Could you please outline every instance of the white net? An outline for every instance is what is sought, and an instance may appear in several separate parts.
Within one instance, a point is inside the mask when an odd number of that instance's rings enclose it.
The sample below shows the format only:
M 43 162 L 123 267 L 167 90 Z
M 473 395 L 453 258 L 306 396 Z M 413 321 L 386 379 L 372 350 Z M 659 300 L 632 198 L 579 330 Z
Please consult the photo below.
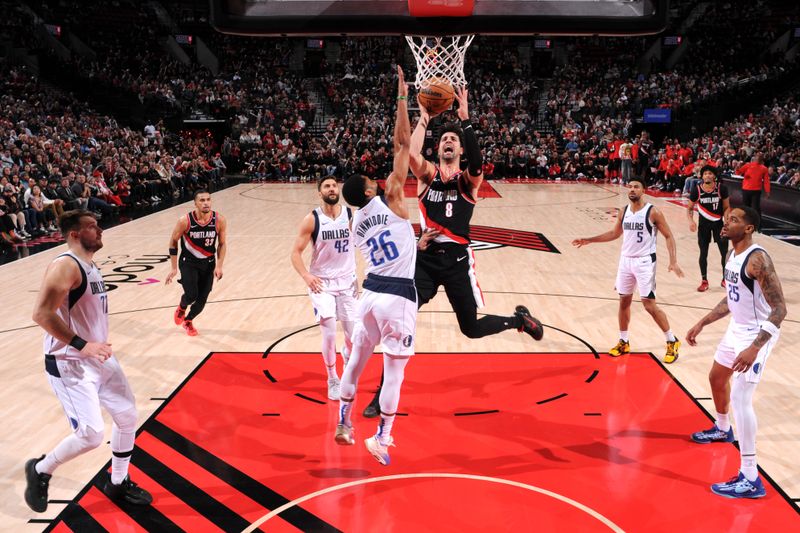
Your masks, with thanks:
M 464 63 L 466 51 L 476 35 L 463 35 L 459 36 L 430 37 L 422 36 L 406 36 L 406 40 L 413 53 L 417 67 L 417 71 L 414 83 L 418 90 L 427 87 L 431 81 L 445 79 L 455 88 L 464 86 L 467 84 L 464 74 Z

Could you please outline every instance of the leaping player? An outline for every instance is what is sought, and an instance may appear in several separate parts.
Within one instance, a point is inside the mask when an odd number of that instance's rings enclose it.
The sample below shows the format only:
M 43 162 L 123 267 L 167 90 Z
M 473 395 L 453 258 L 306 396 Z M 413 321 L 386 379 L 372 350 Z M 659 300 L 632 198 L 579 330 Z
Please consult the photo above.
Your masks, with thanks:
M 411 138 L 410 169 L 418 180 L 417 191 L 420 213 L 420 222 L 423 232 L 414 276 L 420 307 L 431 300 L 442 285 L 455 314 L 461 331 L 467 338 L 476 339 L 511 329 L 527 333 L 538 342 L 543 336 L 543 327 L 540 321 L 532 316 L 527 307 L 518 304 L 512 316 L 486 315 L 478 319 L 477 310 L 485 305 L 476 275 L 474 254 L 470 248 L 470 223 L 476 203 L 478 191 L 483 181 L 483 158 L 469 113 L 467 89 L 463 87 L 456 91 L 460 124 L 445 127 L 438 142 L 438 165 L 425 160 L 422 153 L 426 130 L 432 115 L 420 101 L 420 116 Z M 363 415 L 372 418 L 377 415 L 377 400 L 380 393 L 380 387 Z M 468 167 L 462 171 L 460 164 L 462 154 L 466 155 Z

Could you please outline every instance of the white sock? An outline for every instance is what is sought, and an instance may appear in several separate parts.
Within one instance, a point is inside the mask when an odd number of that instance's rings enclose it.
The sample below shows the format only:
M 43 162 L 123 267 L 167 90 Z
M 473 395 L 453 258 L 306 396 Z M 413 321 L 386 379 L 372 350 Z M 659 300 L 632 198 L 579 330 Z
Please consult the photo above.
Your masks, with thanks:
M 664 332 L 665 336 L 667 342 L 673 342 L 677 339 L 676 338 L 672 332 L 671 330 L 666 330 L 668 331 Z
M 391 441 L 391 431 L 395 418 L 395 414 L 387 415 L 381 412 L 379 425 L 375 436 L 382 446 L 387 446 Z
M 328 380 L 333 378 L 338 379 L 338 375 L 336 369 L 336 365 L 334 364 L 332 365 L 326 365 L 327 376 Z
M 56 446 L 54 450 L 47 454 L 44 459 L 35 464 L 35 470 L 40 473 L 52 474 L 58 466 L 67 462 L 72 459 L 97 447 L 102 443 L 103 433 L 96 432 L 90 428 L 85 428 L 80 434 L 84 436 L 78 436 L 78 433 L 71 434 L 65 438 Z
M 356 343 L 353 347 L 353 352 L 350 360 L 345 368 L 341 379 L 340 392 L 340 404 L 339 423 L 351 427 L 351 413 L 354 402 L 359 378 L 372 354 L 373 346 Z M 342 399 L 351 399 L 351 401 L 345 401 Z
M 750 455 L 741 455 L 741 465 L 740 470 L 749 481 L 754 482 L 758 477 L 757 458 L 755 454 Z
M 336 361 L 336 322 L 335 318 L 321 318 L 319 323 L 322 335 L 322 347 L 321 351 L 324 362 L 327 368 L 328 378 L 337 377 L 335 365 Z
M 392 427 L 399 402 L 401 388 L 404 378 L 404 369 L 410 357 L 404 356 L 393 356 L 388 354 L 384 354 L 384 381 L 381 391 L 379 401 L 381 414 L 381 418 L 376 435 L 379 441 L 383 445 L 387 445 L 390 441 Z
M 716 414 L 716 419 L 715 423 L 718 429 L 727 432 L 731 427 L 729 419 L 729 415 L 727 413 L 723 414 L 718 412 Z
M 626 342 L 629 342 L 629 332 L 620 330 L 620 339 Z
M 352 423 L 351 416 L 352 409 L 355 402 L 355 398 L 348 401 L 343 400 L 340 395 L 339 419 L 338 424 L 343 425 L 348 427 L 352 427 Z
M 112 459 L 111 482 L 114 484 L 120 484 L 127 476 L 135 439 L 136 420 L 137 414 L 135 409 L 131 409 L 123 413 L 114 415 L 114 422 L 112 426 L 111 444 L 112 454 Z
M 731 390 L 731 403 L 736 424 L 741 457 L 741 471 L 749 481 L 753 481 L 758 477 L 756 451 L 757 419 L 753 408 L 752 399 L 757 383 L 747 383 L 745 374 L 736 374 L 733 379 Z

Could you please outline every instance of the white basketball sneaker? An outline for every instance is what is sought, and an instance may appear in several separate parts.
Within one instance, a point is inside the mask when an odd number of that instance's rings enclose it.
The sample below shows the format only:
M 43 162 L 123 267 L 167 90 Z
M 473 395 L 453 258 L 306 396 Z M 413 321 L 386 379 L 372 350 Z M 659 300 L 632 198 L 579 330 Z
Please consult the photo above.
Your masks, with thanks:
M 392 437 L 389 437 L 389 441 L 387 445 L 382 445 L 376 436 L 372 436 L 364 441 L 367 449 L 372 456 L 381 464 L 385 466 L 390 464 L 390 456 L 388 450 L 389 447 L 394 445 Z
M 338 424 L 336 429 L 335 438 L 336 443 L 342 445 L 352 445 L 355 443 L 354 436 L 354 431 L 353 427 L 346 426 L 342 424 Z

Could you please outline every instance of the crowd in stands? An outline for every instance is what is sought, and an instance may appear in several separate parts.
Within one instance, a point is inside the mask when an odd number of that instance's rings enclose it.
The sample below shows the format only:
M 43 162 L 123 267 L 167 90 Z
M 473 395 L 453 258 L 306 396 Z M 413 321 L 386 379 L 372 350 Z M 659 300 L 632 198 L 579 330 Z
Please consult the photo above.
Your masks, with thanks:
M 85 78 L 181 109 L 228 119 L 231 132 L 217 146 L 212 137 L 168 134 L 162 125 L 142 134 L 118 127 L 110 117 L 94 116 L 97 162 L 112 193 L 121 175 L 140 176 L 120 198 L 140 205 L 175 193 L 226 163 L 255 180 L 310 180 L 330 173 L 341 177 L 357 172 L 372 176 L 386 175 L 391 162 L 393 66 L 400 62 L 410 74 L 416 70 L 403 38 L 392 37 L 341 39 L 337 62 L 328 65 L 326 56 L 319 64 L 320 79 L 311 81 L 289 68 L 298 41 L 287 39 L 254 39 L 216 34 L 194 7 L 190 12 L 167 4 L 180 24 L 188 24 L 218 57 L 220 69 L 215 75 L 192 59 L 188 65 L 175 60 L 161 47 L 170 30 L 159 25 L 152 6 L 119 0 L 112 11 L 100 0 L 78 4 L 63 0 L 51 8 L 42 1 L 36 5 L 51 20 L 64 24 L 94 50 L 97 57 L 73 59 L 75 67 Z M 656 61 L 643 74 L 637 61 L 653 41 L 646 38 L 591 38 L 566 40 L 566 63 L 554 70 L 548 80 L 531 80 L 535 57 L 514 39 L 477 38 L 468 52 L 465 71 L 469 73 L 470 106 L 484 154 L 487 178 L 518 178 L 616 180 L 634 174 L 647 176 L 652 186 L 666 190 L 680 189 L 701 162 L 712 162 L 728 173 L 755 153 L 761 153 L 778 181 L 792 185 L 798 158 L 796 133 L 777 124 L 790 124 L 797 113 L 793 99 L 690 139 L 668 139 L 656 146 L 635 122 L 645 107 L 670 107 L 677 117 L 752 84 L 766 84 L 798 66 L 761 53 L 798 11 L 797 5 L 772 13 L 778 3 L 762 0 L 752 3 L 735 1 L 712 4 L 690 30 L 691 56 L 669 70 Z M 697 3 L 679 1 L 682 17 Z M 424 155 L 433 158 L 433 142 L 427 142 Z M 125 142 L 114 145 L 116 161 L 109 146 L 121 135 Z M 456 116 L 448 111 L 438 121 L 440 125 Z M 315 118 L 324 112 L 324 121 L 315 125 Z M 315 93 L 320 109 L 311 101 Z
M 144 206 L 191 194 L 194 189 L 218 187 L 224 178 L 225 167 L 213 138 L 202 135 L 177 136 L 163 133 L 155 124 L 140 132 L 119 126 L 113 117 L 97 114 L 86 104 L 56 89 L 42 85 L 33 77 L 0 62 L 0 191 L 1 232 L 3 243 L 8 243 L 56 232 L 55 220 L 63 210 L 83 207 L 102 217 L 114 217 L 122 206 Z

